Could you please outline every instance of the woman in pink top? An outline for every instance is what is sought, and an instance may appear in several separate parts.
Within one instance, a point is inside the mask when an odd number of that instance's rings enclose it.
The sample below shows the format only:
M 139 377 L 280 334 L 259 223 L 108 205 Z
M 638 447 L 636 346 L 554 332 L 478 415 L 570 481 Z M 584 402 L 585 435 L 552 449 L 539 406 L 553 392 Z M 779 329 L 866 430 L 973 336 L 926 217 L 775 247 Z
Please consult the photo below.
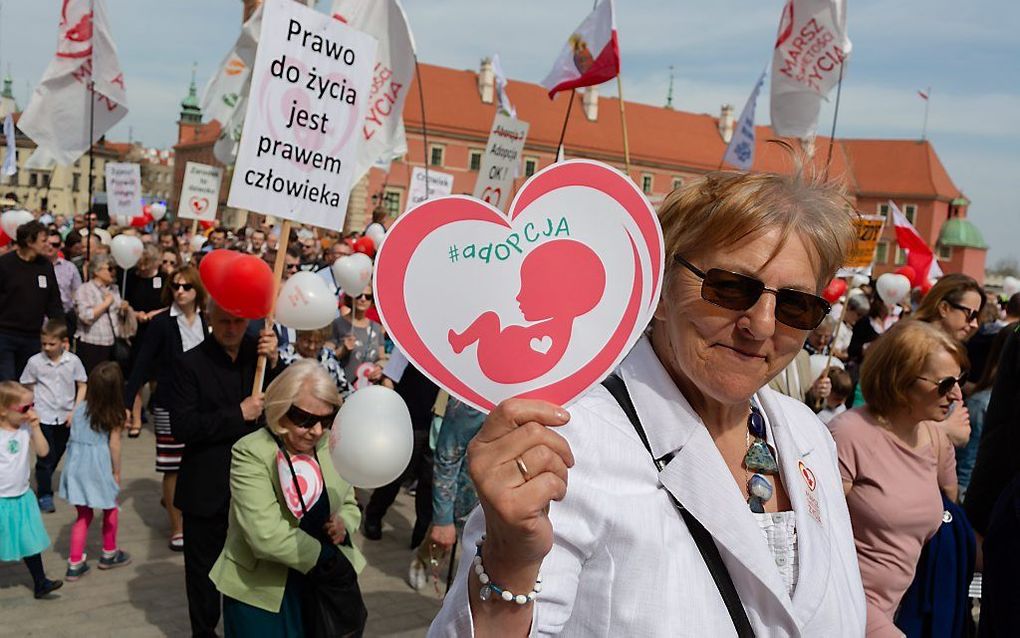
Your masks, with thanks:
M 912 581 L 923 544 L 934 535 L 942 522 L 943 508 L 939 488 L 954 502 L 958 496 L 953 446 L 935 423 L 946 418 L 962 399 L 961 382 L 967 362 L 964 348 L 939 328 L 920 321 L 904 321 L 892 328 L 871 346 L 861 369 L 861 388 L 867 405 L 841 414 L 829 423 L 836 445 L 867 603 L 867 636 L 872 637 L 903 636 L 893 623 L 901 598 Z

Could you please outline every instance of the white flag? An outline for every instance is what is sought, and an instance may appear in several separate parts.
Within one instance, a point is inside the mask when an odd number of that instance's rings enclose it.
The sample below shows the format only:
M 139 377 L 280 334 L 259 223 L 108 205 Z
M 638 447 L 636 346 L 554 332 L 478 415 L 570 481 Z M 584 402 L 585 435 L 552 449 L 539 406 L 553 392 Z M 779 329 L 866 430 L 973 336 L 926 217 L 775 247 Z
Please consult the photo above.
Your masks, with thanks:
M 120 70 L 116 48 L 109 33 L 104 0 L 64 0 L 62 9 L 56 55 L 44 74 L 18 124 L 19 128 L 37 144 L 40 152 L 47 153 L 60 165 L 70 165 L 89 149 L 90 141 L 99 139 L 128 113 L 123 75 Z M 90 105 L 93 110 L 92 132 L 90 137 Z M 94 82 L 94 91 L 89 90 Z
M 414 76 L 414 43 L 403 8 L 398 0 L 334 0 L 332 11 L 333 17 L 377 39 L 379 44 L 371 91 L 368 97 L 368 106 L 362 130 L 363 139 L 356 159 L 353 175 L 356 183 L 378 160 L 389 161 L 406 153 L 407 148 L 402 116 L 406 96 Z
M 761 74 L 741 113 L 734 132 L 722 160 L 745 171 L 750 170 L 754 160 L 755 144 L 755 130 L 754 126 L 756 103 L 760 90 L 763 85 L 767 69 L 761 72 Z
M 243 26 L 240 34 L 233 47 L 224 58 L 217 73 L 210 79 L 204 90 L 201 105 L 203 116 L 208 120 L 217 120 L 223 125 L 228 122 L 236 111 L 244 112 L 244 108 L 237 108 L 243 97 L 247 96 L 250 83 L 251 68 L 254 62 L 260 34 L 263 8 L 260 4 Z
M 12 113 L 8 113 L 4 121 L 3 128 L 6 146 L 6 151 L 3 163 L 2 172 L 3 176 L 9 176 L 14 175 L 17 171 L 17 161 L 16 140 Z
M 814 137 L 821 102 L 838 82 L 842 68 L 852 48 L 847 33 L 845 0 L 788 0 L 783 10 L 773 56 L 771 88 L 771 113 L 772 127 L 777 135 L 807 138 Z
M 495 85 L 497 96 L 499 110 L 516 119 L 516 110 L 510 101 L 507 91 L 508 81 L 501 65 L 500 59 L 498 54 L 493 54 L 491 59 L 492 67 L 495 79 Z

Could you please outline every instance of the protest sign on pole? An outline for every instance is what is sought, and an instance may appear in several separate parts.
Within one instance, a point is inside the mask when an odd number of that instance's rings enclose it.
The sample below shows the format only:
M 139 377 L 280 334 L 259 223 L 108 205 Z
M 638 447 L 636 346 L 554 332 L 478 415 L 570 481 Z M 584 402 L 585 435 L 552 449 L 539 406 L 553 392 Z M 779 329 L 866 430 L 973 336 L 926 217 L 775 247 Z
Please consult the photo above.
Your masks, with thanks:
M 177 214 L 178 218 L 202 221 L 212 221 L 216 218 L 222 175 L 222 168 L 194 162 L 187 162 L 185 167 L 184 176 Z
M 343 227 L 356 158 L 378 41 L 326 15 L 287 0 L 268 0 L 265 4 L 260 43 L 256 56 L 244 125 L 228 199 L 228 205 L 338 231 Z
M 426 171 L 423 167 L 417 167 L 412 168 L 411 181 L 409 188 L 407 204 L 405 210 L 417 205 L 429 199 L 446 196 L 452 193 L 454 179 L 453 175 L 433 170 Z M 428 182 L 426 186 L 426 173 Z
M 485 152 L 482 157 L 477 181 L 472 195 L 504 211 L 511 199 L 514 179 L 524 148 L 529 127 L 528 123 L 516 119 L 510 116 L 497 112 L 492 125 Z
M 861 275 L 870 276 L 874 259 L 876 248 L 884 226 L 885 217 L 880 215 L 860 215 L 855 219 L 856 241 L 846 261 L 837 273 L 835 277 L 840 278 L 850 277 L 854 275 Z
M 120 217 L 129 219 L 142 213 L 142 197 L 141 188 L 140 165 L 133 163 L 120 163 L 106 162 L 105 167 L 105 176 L 108 205 L 108 212 L 111 218 Z

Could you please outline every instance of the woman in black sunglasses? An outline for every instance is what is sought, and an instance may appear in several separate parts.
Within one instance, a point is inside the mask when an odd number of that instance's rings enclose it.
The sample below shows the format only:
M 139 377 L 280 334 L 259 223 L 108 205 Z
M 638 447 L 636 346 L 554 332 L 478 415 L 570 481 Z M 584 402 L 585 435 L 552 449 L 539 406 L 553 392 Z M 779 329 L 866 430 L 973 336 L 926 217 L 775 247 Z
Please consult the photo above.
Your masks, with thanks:
M 331 340 L 336 346 L 335 352 L 337 360 L 343 365 L 347 381 L 355 390 L 381 381 L 381 367 L 377 364 L 385 356 L 384 343 L 384 333 L 382 325 L 368 316 L 374 304 L 373 288 L 369 286 L 356 295 L 348 293 L 344 295 L 345 303 L 348 311 L 335 319 L 331 327 Z
M 365 566 L 365 558 L 352 542 L 351 532 L 357 529 L 361 518 L 353 487 L 338 475 L 331 461 L 328 434 L 342 402 L 333 379 L 315 360 L 302 360 L 289 365 L 268 387 L 265 394 L 265 426 L 237 441 L 233 448 L 230 476 L 231 511 L 226 543 L 209 576 L 224 595 L 223 614 L 225 636 L 360 636 L 366 613 L 357 582 L 357 573 Z M 331 619 L 340 621 L 328 634 L 321 631 L 323 611 L 340 611 Z M 325 593 L 336 607 L 320 604 Z
M 791 175 L 716 172 L 692 181 L 666 198 L 659 211 L 667 259 L 662 296 L 648 330 L 611 377 L 565 408 L 538 401 L 508 400 L 494 409 L 468 447 L 469 470 L 481 503 L 464 528 L 464 547 L 477 547 L 475 561 L 466 561 L 432 628 L 434 635 L 470 635 L 472 622 L 478 635 L 525 636 L 529 633 L 606 636 L 745 635 L 861 636 L 864 632 L 865 604 L 839 472 L 830 434 L 806 405 L 765 387 L 800 352 L 808 333 L 830 312 L 829 304 L 819 295 L 854 244 L 853 213 L 839 185 L 814 179 L 799 168 Z
M 872 344 L 862 365 L 860 383 L 866 405 L 845 412 L 828 423 L 835 439 L 868 607 L 868 636 L 902 636 L 894 622 L 898 607 L 913 578 L 924 543 L 941 527 L 945 505 L 939 490 L 952 503 L 957 497 L 956 461 L 952 445 L 937 424 L 955 410 L 960 412 L 967 359 L 963 346 L 939 328 L 920 321 L 901 321 Z M 969 576 L 957 582 L 970 583 Z
M 935 324 L 958 341 L 964 342 L 979 328 L 978 319 L 986 302 L 986 296 L 982 287 L 972 278 L 963 274 L 955 273 L 944 276 L 928 291 L 914 315 L 915 319 Z

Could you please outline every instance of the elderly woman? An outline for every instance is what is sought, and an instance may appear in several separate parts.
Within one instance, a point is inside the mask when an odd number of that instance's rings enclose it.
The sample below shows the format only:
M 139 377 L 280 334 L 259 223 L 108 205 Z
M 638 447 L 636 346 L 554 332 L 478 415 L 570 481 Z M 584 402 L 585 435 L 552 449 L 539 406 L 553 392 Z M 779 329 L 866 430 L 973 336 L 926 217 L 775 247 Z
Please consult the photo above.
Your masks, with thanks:
M 847 498 L 867 604 L 867 635 L 876 637 L 901 636 L 893 621 L 900 600 L 912 581 L 923 545 L 939 528 L 944 518 L 940 488 L 950 501 L 957 499 L 956 462 L 951 444 L 934 422 L 944 420 L 962 400 L 963 370 L 966 366 L 966 354 L 961 344 L 930 324 L 908 320 L 895 326 L 872 344 L 861 370 L 861 390 L 868 405 L 843 413 L 828 423 L 837 445 L 842 481 Z
M 340 478 L 332 465 L 325 434 L 332 425 L 342 400 L 331 377 L 314 360 L 294 362 L 269 385 L 265 395 L 265 426 L 234 444 L 230 475 L 231 501 L 227 539 L 222 553 L 210 572 L 210 578 L 224 595 L 224 627 L 226 636 L 281 636 L 322 635 L 307 604 L 315 597 L 309 589 L 330 574 L 347 582 L 346 596 L 337 602 L 363 625 L 365 612 L 355 578 L 366 562 L 348 533 L 358 528 L 360 518 L 353 487 Z M 309 487 L 298 494 L 298 472 L 306 485 L 321 477 L 320 491 Z
M 303 359 L 316 360 L 331 375 L 341 396 L 347 396 L 352 390 L 345 375 L 344 369 L 337 359 L 333 350 L 325 345 L 330 335 L 330 328 L 326 327 L 315 330 L 298 330 L 294 341 L 286 344 L 279 349 L 281 361 L 287 365 Z
M 805 178 L 799 170 L 793 175 L 712 173 L 670 194 L 660 209 L 668 266 L 662 298 L 646 337 L 640 340 L 607 383 L 588 392 L 567 409 L 539 401 L 507 400 L 491 412 L 468 450 L 470 469 L 481 503 L 465 527 L 465 547 L 477 546 L 475 561 L 466 561 L 431 630 L 432 636 L 515 636 L 560 634 L 571 636 L 750 636 L 861 636 L 866 607 L 832 438 L 808 407 L 765 387 L 801 350 L 806 336 L 831 310 L 819 294 L 853 244 L 852 213 L 839 187 Z
M 89 280 L 75 292 L 75 305 L 78 319 L 76 352 L 88 373 L 100 362 L 112 360 L 115 340 L 120 337 L 127 338 L 133 335 L 136 328 L 133 311 L 128 302 L 121 299 L 116 283 L 116 267 L 112 257 L 106 254 L 96 254 L 89 263 Z

